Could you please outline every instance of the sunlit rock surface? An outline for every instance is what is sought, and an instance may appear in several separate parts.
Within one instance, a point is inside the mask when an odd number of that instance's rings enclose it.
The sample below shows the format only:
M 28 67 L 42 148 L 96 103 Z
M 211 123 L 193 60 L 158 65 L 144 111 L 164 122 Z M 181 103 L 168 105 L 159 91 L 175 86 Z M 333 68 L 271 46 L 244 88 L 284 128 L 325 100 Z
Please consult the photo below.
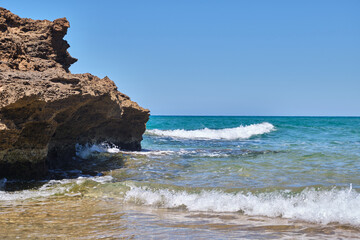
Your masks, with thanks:
M 64 168 L 70 165 L 75 155 L 75 144 L 110 142 L 123 149 L 134 150 L 141 150 L 140 144 L 149 116 L 149 110 L 144 109 L 124 94 L 118 91 L 113 81 L 106 77 L 101 79 L 88 73 L 82 74 L 71 74 L 68 69 L 77 59 L 71 57 L 67 51 L 68 43 L 63 39 L 70 25 L 65 18 L 57 19 L 53 21 L 21 18 L 4 8 L 0 8 L 0 177 L 21 178 L 37 178 L 45 176 L 49 168 Z

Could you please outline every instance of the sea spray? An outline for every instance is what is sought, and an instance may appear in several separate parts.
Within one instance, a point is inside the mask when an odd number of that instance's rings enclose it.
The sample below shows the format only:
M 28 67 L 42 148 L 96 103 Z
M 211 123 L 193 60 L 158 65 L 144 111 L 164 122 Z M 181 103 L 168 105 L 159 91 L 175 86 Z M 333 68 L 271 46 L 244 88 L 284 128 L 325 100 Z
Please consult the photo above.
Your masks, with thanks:
M 76 144 L 76 155 L 81 158 L 86 159 L 91 156 L 91 154 L 95 152 L 100 153 L 104 152 L 113 153 L 118 153 L 120 150 L 115 145 L 104 142 L 105 143 L 97 144 L 88 144 L 84 145 Z
M 126 155 L 137 155 L 152 156 L 150 155 L 158 156 L 169 155 L 174 154 L 179 152 L 164 150 L 165 151 L 157 150 L 148 150 L 144 149 L 140 151 L 128 151 L 120 150 L 119 148 L 112 144 L 106 143 L 102 143 L 100 144 L 89 144 L 83 145 L 77 144 L 76 147 L 76 155 L 81 158 L 85 159 L 89 158 L 92 154 L 97 153 L 118 153 Z M 180 154 L 184 152 L 179 151 Z

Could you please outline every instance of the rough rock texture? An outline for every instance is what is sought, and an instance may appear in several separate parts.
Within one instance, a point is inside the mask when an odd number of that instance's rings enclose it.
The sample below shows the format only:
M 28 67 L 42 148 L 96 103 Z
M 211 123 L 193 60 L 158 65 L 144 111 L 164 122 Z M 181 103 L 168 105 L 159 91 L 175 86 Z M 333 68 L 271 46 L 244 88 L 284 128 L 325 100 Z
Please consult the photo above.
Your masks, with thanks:
M 19 17 L 0 7 L 0 177 L 31 178 L 36 178 L 44 176 L 49 168 L 65 168 L 72 165 L 76 144 L 110 142 L 121 148 L 131 150 L 138 150 L 142 148 L 140 144 L 149 116 L 149 111 L 140 107 L 127 96 L 119 92 L 113 81 L 106 77 L 101 79 L 88 73 L 84 74 L 71 74 L 68 69 L 70 65 L 76 61 L 66 50 L 69 46 L 63 38 L 69 27 L 69 23 L 64 17 L 53 21 L 25 19 Z
M 70 26 L 68 21 L 64 18 L 57 19 L 52 22 L 47 20 L 34 20 L 25 18 L 21 18 L 7 10 L 3 8 L 0 8 L 0 66 L 1 69 L 9 69 L 45 71 L 50 68 L 62 68 L 67 71 L 71 64 L 77 61 L 77 59 L 71 57 L 67 51 L 69 44 L 62 38 L 66 35 L 67 30 Z

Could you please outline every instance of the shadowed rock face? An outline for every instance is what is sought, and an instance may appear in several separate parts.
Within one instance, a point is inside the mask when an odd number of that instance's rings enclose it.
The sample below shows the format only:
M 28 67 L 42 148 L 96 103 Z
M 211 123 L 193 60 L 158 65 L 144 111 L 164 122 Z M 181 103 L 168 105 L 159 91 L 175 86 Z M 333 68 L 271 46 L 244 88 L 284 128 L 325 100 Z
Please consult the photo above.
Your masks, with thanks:
M 129 150 L 141 150 L 140 144 L 149 116 L 149 111 L 140 107 L 127 96 L 119 92 L 113 81 L 106 77 L 101 79 L 88 73 L 84 74 L 71 74 L 68 69 L 70 65 L 76 61 L 66 50 L 69 46 L 63 38 L 69 26 L 68 21 L 64 18 L 53 21 L 25 19 L 19 17 L 0 7 L 0 177 L 21 178 L 37 178 L 45 176 L 49 168 L 64 168 L 71 167 L 75 151 L 75 144 L 110 142 L 121 148 Z

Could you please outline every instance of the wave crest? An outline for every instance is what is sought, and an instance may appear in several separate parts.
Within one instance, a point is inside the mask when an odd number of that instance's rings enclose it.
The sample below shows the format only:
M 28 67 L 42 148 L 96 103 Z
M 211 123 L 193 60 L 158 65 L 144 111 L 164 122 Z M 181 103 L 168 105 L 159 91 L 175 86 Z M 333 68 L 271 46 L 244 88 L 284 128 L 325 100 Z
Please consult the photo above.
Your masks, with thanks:
M 153 189 L 146 187 L 129 186 L 131 189 L 126 193 L 125 200 L 128 202 L 134 202 L 141 205 L 168 208 L 175 208 L 184 207 L 189 211 L 222 212 L 241 212 L 247 215 L 252 216 L 280 217 L 290 219 L 294 219 L 324 224 L 333 223 L 349 224 L 356 226 L 360 226 L 360 195 L 357 191 L 350 189 L 317 190 L 313 188 L 304 189 L 299 194 L 289 190 L 285 190 L 277 192 L 268 192 L 257 194 L 240 192 L 236 193 L 229 193 L 216 190 L 204 190 L 198 193 L 190 193 L 186 191 L 176 191 L 169 189 Z
M 207 128 L 195 130 L 186 130 L 182 129 L 170 130 L 163 130 L 155 129 L 146 131 L 147 134 L 159 136 L 176 138 L 191 139 L 206 139 L 210 140 L 223 139 L 228 140 L 243 139 L 247 139 L 255 135 L 259 135 L 271 132 L 276 129 L 271 123 L 265 122 L 259 124 L 253 124 L 245 126 L 240 126 L 235 128 L 215 129 L 209 129 Z

